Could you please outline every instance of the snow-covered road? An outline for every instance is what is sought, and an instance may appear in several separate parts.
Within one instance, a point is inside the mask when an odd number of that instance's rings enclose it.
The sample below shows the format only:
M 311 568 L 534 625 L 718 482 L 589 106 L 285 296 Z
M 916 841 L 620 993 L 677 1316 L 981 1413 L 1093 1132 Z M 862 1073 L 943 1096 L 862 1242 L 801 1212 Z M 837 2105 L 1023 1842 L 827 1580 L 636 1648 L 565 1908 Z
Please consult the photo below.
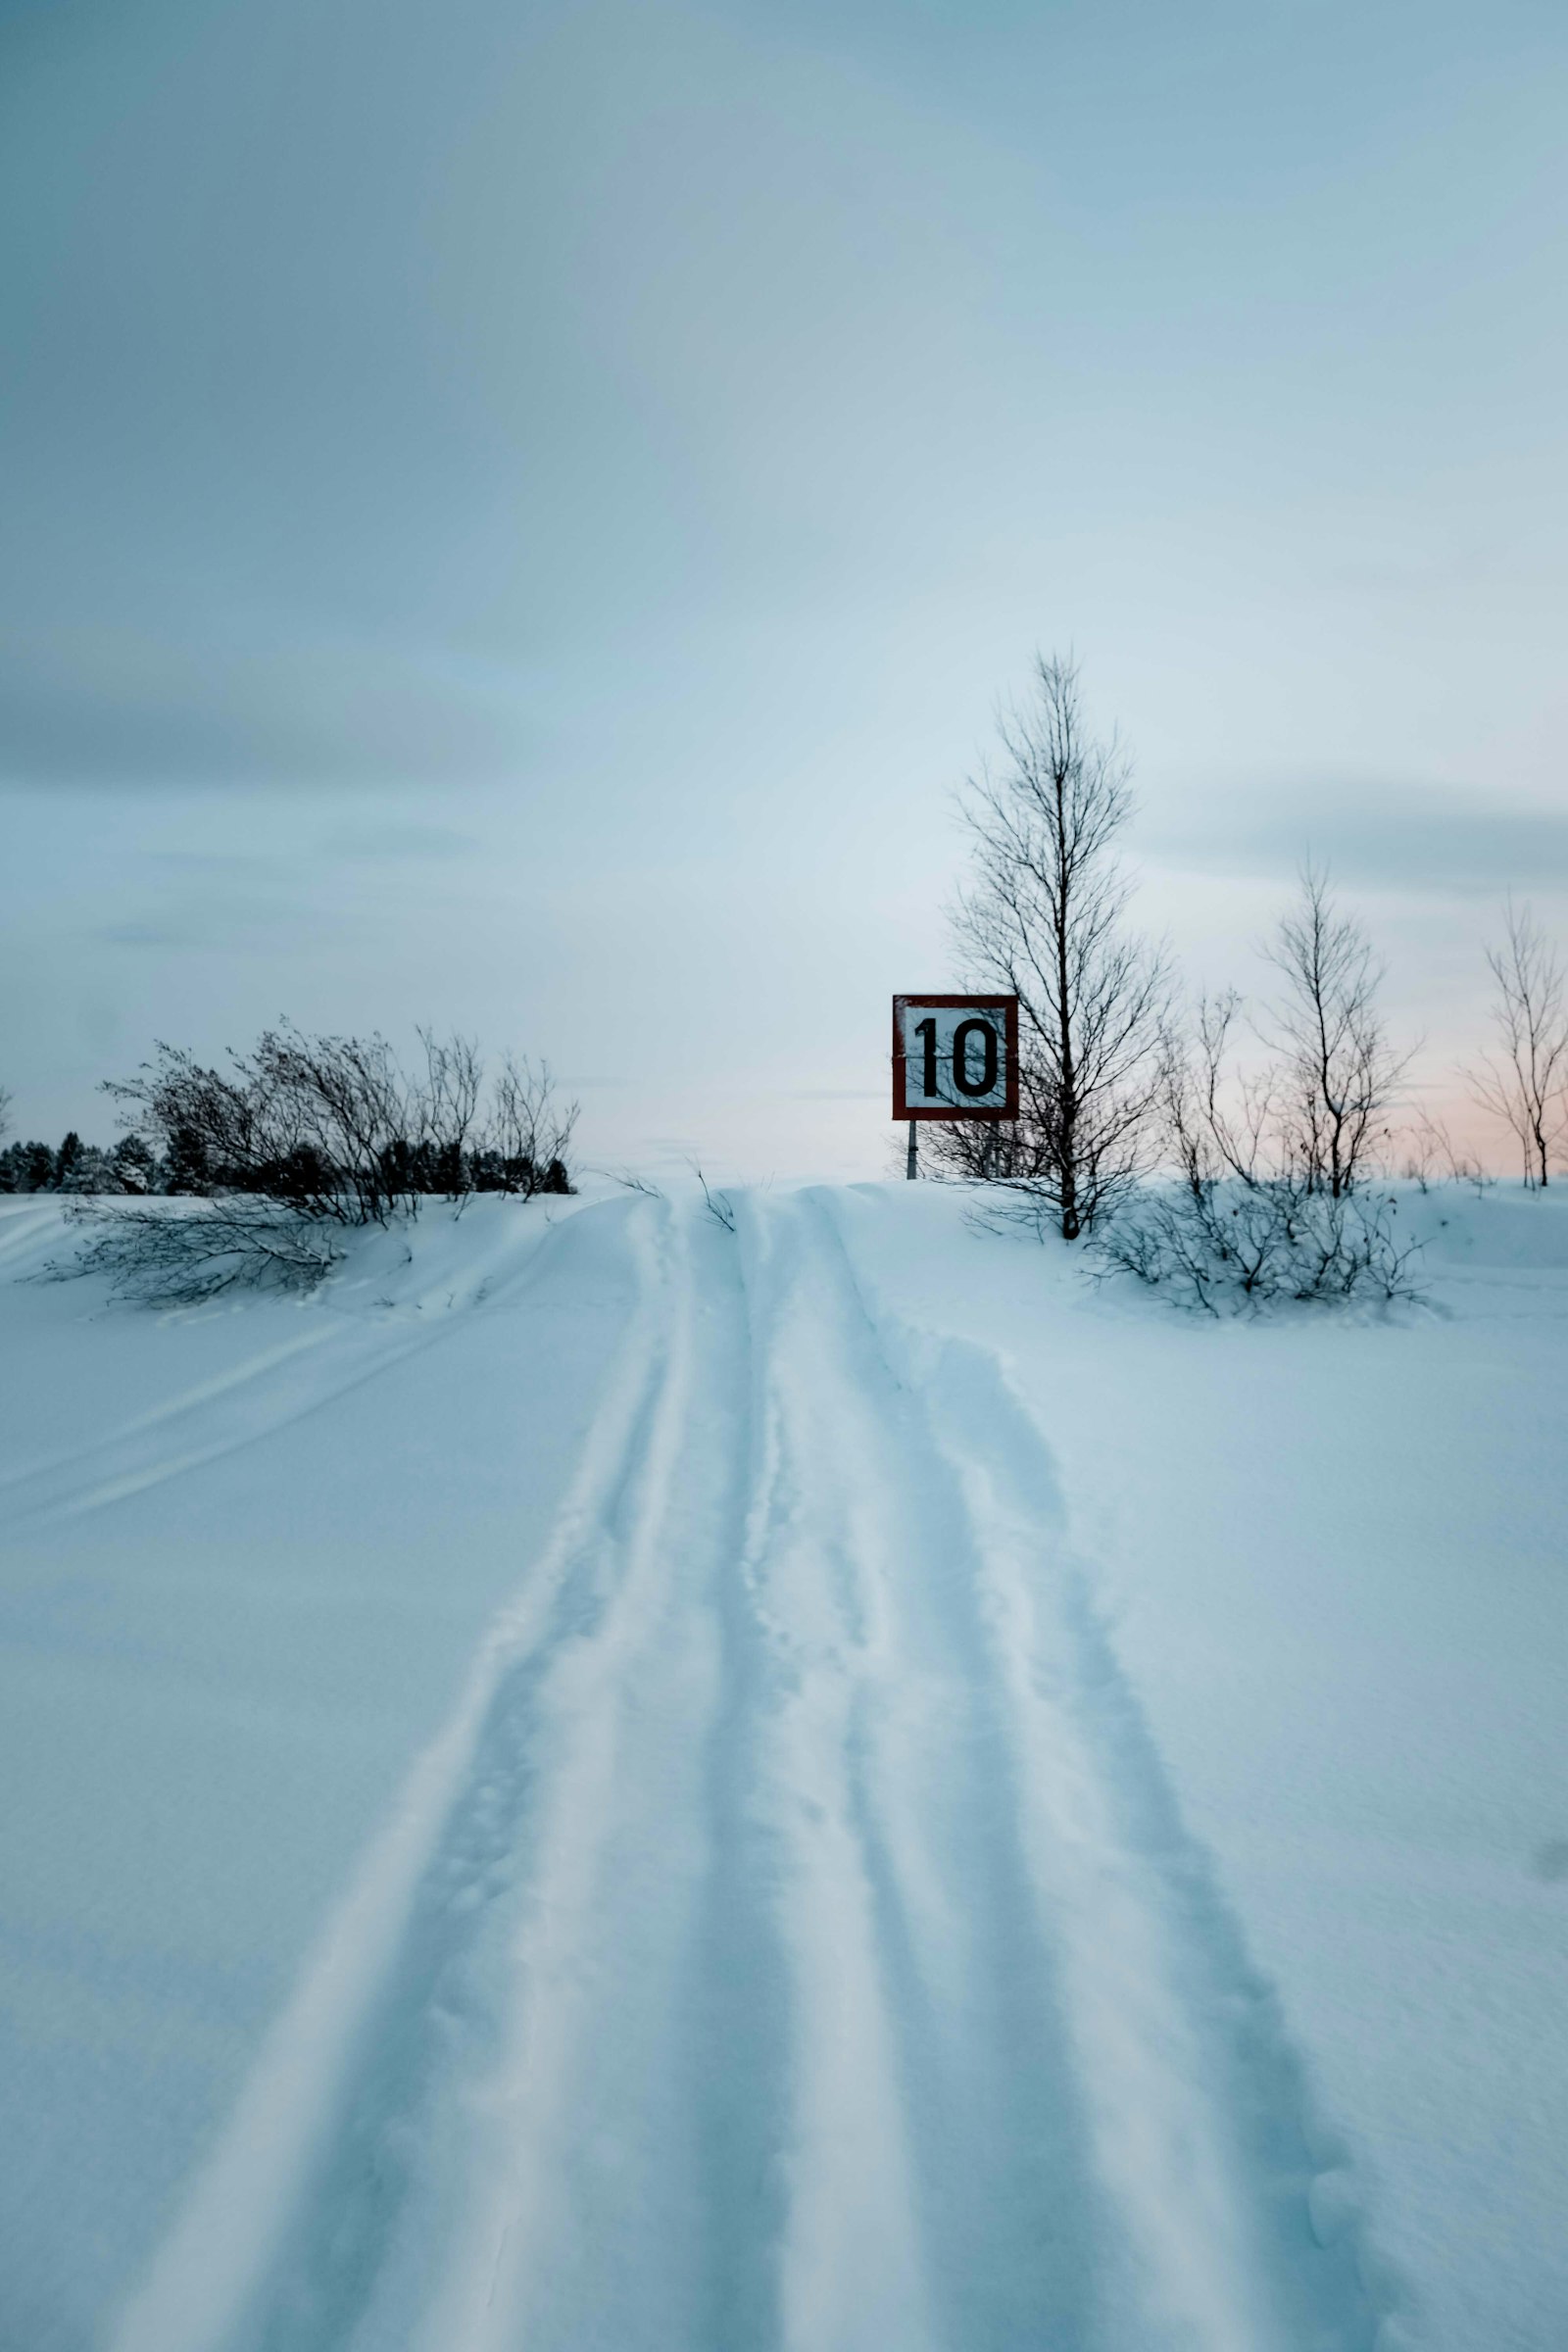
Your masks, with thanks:
M 1568 1249 L 1499 1206 L 1451 1235 L 1445 1315 L 1401 1326 L 1204 1333 L 1083 1291 L 1067 1259 L 974 1233 L 937 1187 L 736 1193 L 732 1233 L 695 1200 L 614 1197 L 548 1222 L 505 1205 L 372 1242 L 324 1299 L 159 1318 L 111 1309 L 85 1285 L 11 1289 L 0 1587 L 0 2077 L 26 2160 L 0 2182 L 0 2347 L 9 2352 L 1386 2352 L 1556 2343 L 1563 2047 L 1551 2025 L 1564 1901 L 1545 1862 L 1561 1667 L 1561 1361 Z M 24 1272 L 60 1240 L 54 1210 L 0 1216 L 0 1254 Z
M 1276 2018 L 1182 1825 L 1071 1556 L 1049 1452 L 988 1355 L 964 1342 L 926 1348 L 868 1312 L 828 1194 L 741 1198 L 733 1237 L 700 1210 L 645 1200 L 619 1222 L 636 1304 L 545 1551 L 483 1644 L 456 1715 L 421 1760 L 254 2071 L 227 2131 L 117 2334 L 118 2352 L 587 2352 L 887 2351 L 1100 2346 L 1248 2352 L 1371 2345 L 1375 2327 L 1349 2232 L 1313 2230 L 1314 2179 L 1332 2163 Z

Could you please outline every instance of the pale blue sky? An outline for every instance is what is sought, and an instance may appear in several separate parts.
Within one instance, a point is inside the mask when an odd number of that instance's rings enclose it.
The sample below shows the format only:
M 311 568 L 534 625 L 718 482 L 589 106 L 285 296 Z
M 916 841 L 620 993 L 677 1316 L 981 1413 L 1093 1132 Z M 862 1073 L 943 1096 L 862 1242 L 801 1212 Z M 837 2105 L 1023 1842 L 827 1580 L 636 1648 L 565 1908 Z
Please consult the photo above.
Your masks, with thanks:
M 1568 932 L 1568 19 L 1560 5 L 970 5 L 464 0 L 0 0 L 0 418 L 8 514 L 0 555 L 0 1065 L 27 1131 L 111 1126 L 91 1092 L 164 1034 L 210 1052 L 286 1011 L 308 1026 L 452 1024 L 548 1054 L 584 1097 L 589 1156 L 649 1164 L 695 1147 L 717 1168 L 880 1170 L 887 995 L 954 982 L 941 909 L 960 858 L 948 800 L 1037 645 L 1077 647 L 1094 708 L 1136 751 L 1145 910 L 1208 978 L 1239 977 L 1302 851 L 1328 858 L 1387 948 L 1396 1019 L 1428 1034 L 1429 1080 L 1477 1033 L 1481 939 L 1509 881 Z

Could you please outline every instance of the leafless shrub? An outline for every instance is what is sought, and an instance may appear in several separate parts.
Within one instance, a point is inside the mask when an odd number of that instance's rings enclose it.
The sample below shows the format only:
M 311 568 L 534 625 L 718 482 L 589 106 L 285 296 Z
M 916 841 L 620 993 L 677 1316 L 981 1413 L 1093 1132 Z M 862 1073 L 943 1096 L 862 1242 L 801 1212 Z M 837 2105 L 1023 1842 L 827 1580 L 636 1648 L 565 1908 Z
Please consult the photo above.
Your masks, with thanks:
M 479 1166 L 482 1186 L 529 1198 L 539 1193 L 570 1191 L 565 1168 L 578 1113 L 577 1102 L 560 1103 L 548 1062 L 532 1065 L 526 1058 L 519 1061 L 508 1051 L 493 1083 L 491 1106 Z
M 109 1086 L 136 1128 L 159 1144 L 172 1189 L 213 1198 L 247 1195 L 279 1202 L 309 1219 L 351 1226 L 387 1222 L 435 1193 L 461 1202 L 476 1188 L 521 1194 L 570 1190 L 565 1158 L 577 1113 L 575 1104 L 559 1104 L 548 1065 L 503 1057 L 485 1112 L 483 1060 L 471 1040 L 420 1030 L 423 1071 L 407 1074 L 385 1039 L 307 1035 L 284 1023 L 221 1071 L 203 1066 L 188 1053 L 163 1043 L 137 1079 Z
M 1305 1190 L 1290 1177 L 1271 1177 L 1250 1184 L 1231 1177 L 1206 1177 L 1194 1186 L 1175 1182 L 1142 1191 L 1094 1240 L 1102 1270 L 1127 1273 L 1165 1292 L 1177 1303 L 1218 1315 L 1285 1300 L 1315 1303 L 1417 1298 L 1418 1245 L 1399 1243 L 1393 1226 L 1397 1206 L 1392 1195 L 1369 1188 L 1337 1198 L 1321 1190 Z
M 483 1085 L 483 1065 L 475 1043 L 455 1034 L 444 1040 L 428 1029 L 417 1032 L 426 1062 L 422 1081 L 405 1089 L 406 1117 L 417 1129 L 413 1141 L 413 1171 L 417 1191 L 438 1191 L 452 1201 L 464 1202 L 474 1189 L 471 1151 Z
M 385 1040 L 308 1036 L 286 1024 L 264 1034 L 250 1055 L 230 1054 L 227 1073 L 200 1065 L 190 1053 L 160 1042 L 154 1059 L 136 1079 L 107 1086 L 134 1123 L 188 1172 L 183 1188 L 217 1199 L 236 1195 L 269 1200 L 311 1221 L 352 1226 L 385 1222 L 417 1200 L 417 1152 L 426 1124 L 421 1106 Z
M 110 1206 L 86 1200 L 67 1210 L 68 1219 L 85 1232 L 74 1261 L 49 1269 L 57 1275 L 105 1275 L 115 1296 L 144 1303 L 192 1306 L 239 1286 L 298 1290 L 315 1288 L 340 1260 L 344 1250 L 338 1228 L 281 1203 L 236 1196 L 185 1206 L 168 1203 Z
M 1230 1044 L 1241 1006 L 1234 993 L 1200 1002 L 1189 1036 L 1167 1028 L 1161 1056 L 1160 1091 L 1166 1152 L 1176 1175 L 1127 1195 L 1093 1237 L 1101 1273 L 1124 1273 L 1161 1290 L 1177 1303 L 1215 1314 L 1258 1308 L 1278 1301 L 1322 1302 L 1415 1298 L 1417 1248 L 1396 1238 L 1396 1200 L 1363 1181 L 1330 1188 L 1321 1157 L 1302 1142 L 1299 1093 L 1291 1092 L 1287 1067 L 1283 1112 L 1279 1071 L 1246 1074 L 1230 1067 Z
M 306 1035 L 285 1022 L 220 1071 L 164 1043 L 136 1079 L 109 1086 L 138 1132 L 159 1147 L 165 1190 L 196 1196 L 205 1205 L 190 1216 L 98 1200 L 82 1210 L 90 1232 L 78 1261 L 82 1270 L 108 1272 L 122 1295 L 185 1302 L 245 1282 L 298 1286 L 318 1281 L 342 1252 L 327 1235 L 414 1214 L 423 1197 L 437 1193 L 461 1204 L 477 1188 L 523 1194 L 571 1190 L 564 1157 L 577 1112 L 558 1104 L 548 1068 L 504 1057 L 486 1115 L 483 1062 L 470 1040 L 419 1031 L 424 1066 L 411 1076 L 384 1039 Z
M 1559 955 L 1536 925 L 1528 906 L 1516 906 L 1511 900 L 1506 904 L 1504 945 L 1486 954 L 1495 988 L 1492 1013 L 1499 1044 L 1467 1073 L 1476 1102 L 1509 1127 L 1521 1149 L 1525 1186 L 1545 1188 L 1551 1168 L 1568 1141 L 1568 988 Z
M 1403 1132 L 1402 1174 L 1426 1194 L 1433 1183 L 1443 1181 L 1467 1182 L 1482 1190 L 1493 1181 L 1475 1155 L 1461 1151 L 1453 1142 L 1446 1125 L 1423 1107 Z
M 1157 1047 L 1169 991 L 1162 957 L 1129 932 L 1124 919 L 1129 891 L 1114 858 L 1114 844 L 1131 811 L 1128 763 L 1115 740 L 1097 742 L 1086 728 L 1075 664 L 1040 658 L 1030 706 L 1001 718 L 1004 769 L 971 782 L 962 807 L 974 858 L 974 879 L 959 899 L 954 922 L 966 968 L 983 984 L 1018 996 L 1020 1008 L 1020 1115 L 1014 1123 L 930 1123 L 927 1153 L 953 1173 L 1009 1187 L 1015 1211 L 1070 1240 L 1090 1229 L 1147 1165 L 1157 1093 Z

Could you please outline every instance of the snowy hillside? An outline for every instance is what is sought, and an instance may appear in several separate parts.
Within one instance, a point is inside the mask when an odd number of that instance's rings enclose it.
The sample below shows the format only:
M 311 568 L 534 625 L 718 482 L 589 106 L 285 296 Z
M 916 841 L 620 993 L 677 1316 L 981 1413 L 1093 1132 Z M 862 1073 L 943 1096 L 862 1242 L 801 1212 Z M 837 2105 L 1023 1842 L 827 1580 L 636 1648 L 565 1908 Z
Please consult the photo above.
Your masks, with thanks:
M 892 1185 L 736 1194 L 733 1235 L 694 1200 L 482 1201 L 369 1240 L 315 1301 L 244 1300 L 161 1317 L 33 1274 L 64 1246 L 54 1202 L 0 1205 L 0 2349 L 14 2352 L 1552 2352 L 1568 2338 L 1568 1201 L 1447 1190 L 1400 1205 L 1427 1240 L 1428 1306 L 1362 1318 L 1185 1322 L 1140 1292 L 1087 1286 L 1068 1252 L 971 1230 L 956 1192 Z

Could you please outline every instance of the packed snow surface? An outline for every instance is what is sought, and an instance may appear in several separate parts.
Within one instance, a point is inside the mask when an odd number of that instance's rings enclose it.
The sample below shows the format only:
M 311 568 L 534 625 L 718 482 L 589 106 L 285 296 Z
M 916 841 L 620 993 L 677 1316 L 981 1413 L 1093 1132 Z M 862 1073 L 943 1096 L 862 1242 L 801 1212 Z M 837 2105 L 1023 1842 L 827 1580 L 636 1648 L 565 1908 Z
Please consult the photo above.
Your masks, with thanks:
M 0 2345 L 4 2352 L 1557 2352 L 1568 2339 L 1568 1216 L 1556 1198 L 1409 1194 L 1399 1215 L 1425 1238 L 1429 1303 L 1389 1314 L 1209 1324 L 1083 1277 L 1074 1252 L 975 1227 L 961 1193 L 898 1185 L 734 1193 L 732 1232 L 697 1199 L 475 1204 L 363 1243 L 314 1300 L 244 1299 L 162 1316 L 34 1275 L 67 1246 L 52 1201 L 0 1207 Z

